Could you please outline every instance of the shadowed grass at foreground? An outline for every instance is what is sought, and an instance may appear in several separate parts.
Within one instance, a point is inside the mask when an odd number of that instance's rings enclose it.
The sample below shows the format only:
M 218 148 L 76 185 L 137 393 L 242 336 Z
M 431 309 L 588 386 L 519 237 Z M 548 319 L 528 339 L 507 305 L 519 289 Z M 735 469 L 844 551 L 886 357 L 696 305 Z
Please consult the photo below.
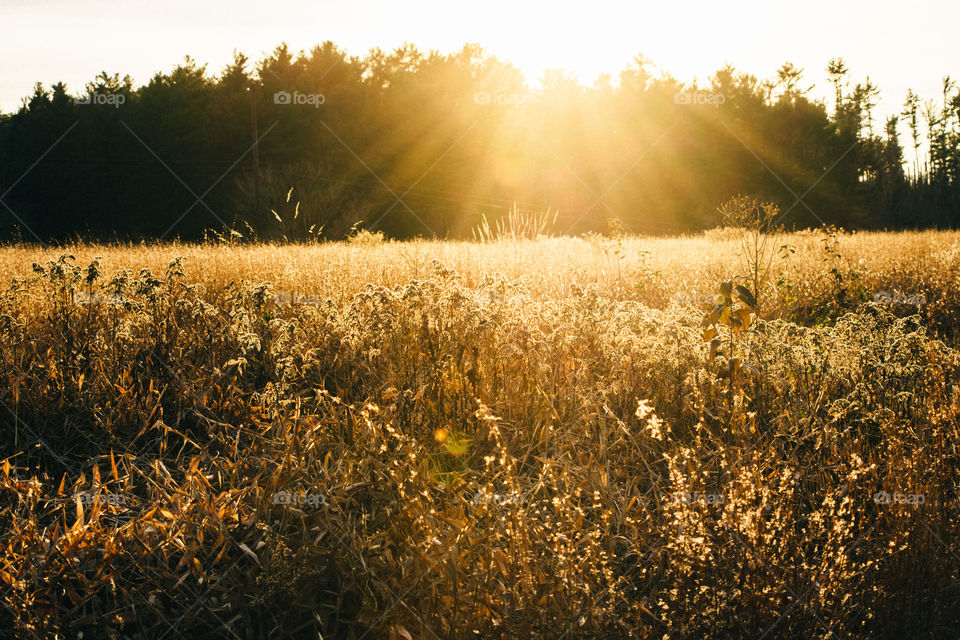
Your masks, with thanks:
M 676 293 L 715 294 L 718 282 L 742 273 L 731 238 L 661 240 L 560 239 L 494 244 L 397 243 L 303 247 L 76 247 L 78 259 L 42 260 L 37 249 L 9 248 L 2 269 L 21 276 L 0 296 L 0 417 L 2 421 L 0 625 L 19 637 L 280 637 L 368 638 L 435 637 L 948 637 L 960 623 L 957 484 L 960 354 L 950 346 L 956 319 L 955 234 L 794 235 L 753 325 L 711 349 L 700 328 L 703 310 Z M 919 309 L 874 295 L 879 291 L 926 296 Z M 732 356 L 744 365 L 737 370 L 717 366 Z

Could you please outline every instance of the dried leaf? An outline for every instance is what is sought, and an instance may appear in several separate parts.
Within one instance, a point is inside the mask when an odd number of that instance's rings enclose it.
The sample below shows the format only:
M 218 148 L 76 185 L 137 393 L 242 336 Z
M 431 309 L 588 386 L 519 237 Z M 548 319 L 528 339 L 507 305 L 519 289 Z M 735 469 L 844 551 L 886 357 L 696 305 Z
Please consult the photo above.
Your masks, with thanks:
M 239 547 L 244 553 L 250 557 L 260 565 L 259 557 L 244 543 L 239 543 Z
M 756 308 L 756 301 L 754 295 L 745 287 L 741 285 L 736 285 L 735 290 L 738 294 L 738 298 L 750 307 L 752 308 Z

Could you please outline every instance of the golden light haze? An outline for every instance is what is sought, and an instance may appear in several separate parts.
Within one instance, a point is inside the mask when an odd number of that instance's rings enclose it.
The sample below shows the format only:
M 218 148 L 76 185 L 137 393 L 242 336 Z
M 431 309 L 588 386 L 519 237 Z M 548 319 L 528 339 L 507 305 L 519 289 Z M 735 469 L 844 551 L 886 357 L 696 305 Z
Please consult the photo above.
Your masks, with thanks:
M 517 2 L 451 3 L 427 0 L 399 3 L 377 0 L 358 2 L 312 2 L 301 0 L 265 4 L 244 0 L 196 3 L 183 0 L 161 3 L 109 0 L 36 2 L 29 0 L 9 0 L 0 7 L 0 60 L 4 60 L 0 92 L 0 111 L 15 111 L 37 81 L 49 85 L 63 79 L 71 90 L 79 90 L 100 71 L 130 73 L 138 84 L 189 55 L 216 72 L 228 63 L 235 48 L 256 59 L 284 40 L 296 51 L 330 39 L 356 56 L 376 46 L 388 50 L 408 41 L 422 49 L 457 50 L 466 42 L 475 42 L 521 68 L 532 85 L 547 68 L 562 68 L 576 73 L 582 83 L 591 84 L 601 72 L 616 75 L 639 52 L 681 80 L 704 79 L 727 62 L 761 77 L 769 77 L 787 59 L 806 70 L 805 81 L 816 86 L 813 95 L 829 95 L 823 68 L 830 57 L 843 56 L 858 81 L 868 74 L 883 91 L 880 113 L 896 113 L 908 88 L 929 96 L 938 95 L 941 77 L 949 73 L 951 32 L 960 21 L 960 4 L 941 0 L 910 3 L 814 0 L 800 5 L 743 0 L 724 2 Z

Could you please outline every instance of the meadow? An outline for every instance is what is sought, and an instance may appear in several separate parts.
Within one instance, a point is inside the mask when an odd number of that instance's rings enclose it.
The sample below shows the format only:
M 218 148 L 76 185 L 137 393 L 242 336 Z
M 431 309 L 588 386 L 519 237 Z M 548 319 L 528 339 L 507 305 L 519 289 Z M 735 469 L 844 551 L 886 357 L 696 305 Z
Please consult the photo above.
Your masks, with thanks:
M 957 493 L 960 450 L 960 232 L 849 232 L 828 228 L 761 237 L 728 227 L 684 237 L 587 236 L 392 242 L 363 231 L 344 243 L 274 244 L 11 245 L 0 248 L 0 460 L 0 631 L 19 638 L 717 638 L 948 638 L 960 630 L 960 506 Z

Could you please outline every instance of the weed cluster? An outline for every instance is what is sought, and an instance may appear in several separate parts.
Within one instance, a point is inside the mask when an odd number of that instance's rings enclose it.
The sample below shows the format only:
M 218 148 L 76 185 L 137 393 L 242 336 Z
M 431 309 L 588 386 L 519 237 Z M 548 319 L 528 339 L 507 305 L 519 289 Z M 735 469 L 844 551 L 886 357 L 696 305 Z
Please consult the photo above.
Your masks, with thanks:
M 762 320 L 750 290 L 725 282 L 715 309 L 665 303 L 683 281 L 715 291 L 723 263 L 704 260 L 702 276 L 670 271 L 662 258 L 640 301 L 586 272 L 563 284 L 453 267 L 476 251 L 504 252 L 498 244 L 443 246 L 461 257 L 429 261 L 429 244 L 362 242 L 308 250 L 315 283 L 328 272 L 384 284 L 307 286 L 308 280 L 221 279 L 212 261 L 198 274 L 195 259 L 111 273 L 103 265 L 136 254 L 106 247 L 84 267 L 67 255 L 39 264 L 0 293 L 0 420 L 9 435 L 0 444 L 0 625 L 23 637 L 164 637 L 171 631 L 194 637 L 617 637 L 859 637 L 942 636 L 960 625 L 960 562 L 952 545 L 960 530 L 957 490 L 960 465 L 960 353 L 932 334 L 932 319 L 847 297 L 825 323 L 799 322 L 811 314 L 768 295 Z M 217 252 L 261 275 L 272 253 L 298 248 L 217 248 Z M 574 272 L 594 254 L 588 242 L 563 238 L 526 243 L 519 251 L 554 253 L 557 242 L 568 242 Z M 328 293 L 309 305 L 278 304 L 277 288 Z M 793 295 L 804 298 L 811 279 L 794 277 Z M 877 494 L 924 499 L 876 500 Z M 183 247 L 188 256 L 211 249 Z

